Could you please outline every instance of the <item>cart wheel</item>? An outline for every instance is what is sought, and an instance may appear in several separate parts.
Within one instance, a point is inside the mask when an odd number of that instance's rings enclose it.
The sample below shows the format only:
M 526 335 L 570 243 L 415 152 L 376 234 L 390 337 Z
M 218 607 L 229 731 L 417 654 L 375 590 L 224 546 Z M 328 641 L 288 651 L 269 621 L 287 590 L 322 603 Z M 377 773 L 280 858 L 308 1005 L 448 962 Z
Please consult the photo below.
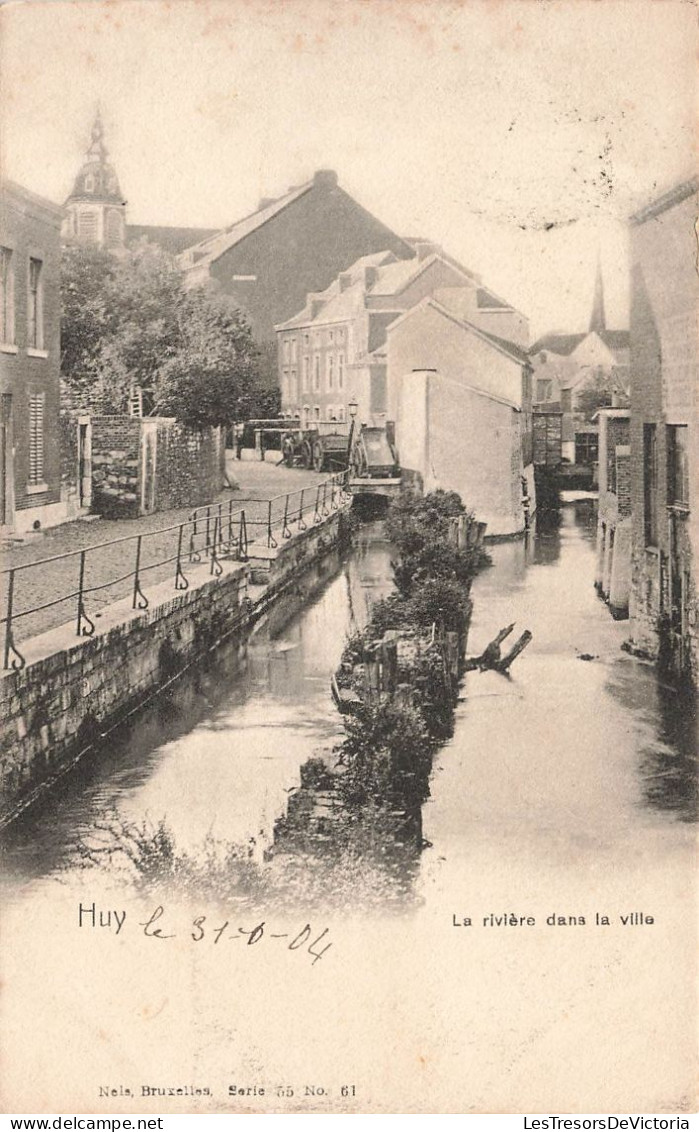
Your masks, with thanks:
M 353 450 L 350 463 L 351 474 L 353 478 L 360 478 L 366 475 L 367 467 L 363 450 L 357 445 Z
M 310 442 L 306 440 L 304 440 L 301 446 L 300 457 L 300 461 L 303 468 L 307 469 L 311 469 L 313 462 L 313 457 L 312 448 Z
M 325 460 L 325 454 L 322 445 L 318 440 L 313 446 L 313 467 L 318 472 L 322 472 Z

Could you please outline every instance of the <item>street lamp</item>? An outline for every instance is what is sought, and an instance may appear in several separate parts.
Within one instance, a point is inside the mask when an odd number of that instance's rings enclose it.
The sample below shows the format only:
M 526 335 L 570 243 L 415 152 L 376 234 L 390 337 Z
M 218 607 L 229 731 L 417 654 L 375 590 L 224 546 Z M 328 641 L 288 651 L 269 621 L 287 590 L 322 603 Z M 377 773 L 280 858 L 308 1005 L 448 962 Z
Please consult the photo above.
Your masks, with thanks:
M 348 404 L 348 410 L 351 422 L 350 426 L 346 460 L 348 473 L 350 468 L 352 448 L 355 426 L 355 422 L 358 410 L 358 403 L 353 397 Z

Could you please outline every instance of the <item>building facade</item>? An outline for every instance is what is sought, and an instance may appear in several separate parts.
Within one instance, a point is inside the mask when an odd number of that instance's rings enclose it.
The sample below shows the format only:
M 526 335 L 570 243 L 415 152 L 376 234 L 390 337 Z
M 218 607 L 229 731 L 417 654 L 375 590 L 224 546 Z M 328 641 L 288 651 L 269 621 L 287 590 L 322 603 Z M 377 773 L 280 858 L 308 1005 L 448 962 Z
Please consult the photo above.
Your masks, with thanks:
M 608 604 L 613 617 L 618 620 L 628 617 L 631 567 L 631 526 L 630 431 L 630 412 L 626 409 L 602 409 L 597 415 L 599 443 L 597 557 L 595 585 L 599 593 Z
M 402 469 L 407 476 L 417 479 L 425 491 L 441 488 L 458 491 L 478 519 L 487 523 L 487 536 L 507 537 L 522 533 L 535 506 L 531 424 L 532 417 L 530 369 L 526 352 L 515 343 L 505 340 L 470 322 L 461 314 L 465 296 L 451 288 L 428 298 L 396 319 L 387 330 L 389 411 L 395 422 L 395 433 Z
M 598 264 L 590 323 L 587 332 L 546 334 L 535 342 L 530 351 L 533 374 L 533 397 L 535 406 L 554 408 L 561 412 L 562 456 L 565 462 L 582 466 L 596 465 L 599 455 L 598 425 L 593 418 L 598 408 L 606 406 L 623 407 L 628 406 L 629 370 L 629 334 L 627 330 L 607 329 L 601 268 Z
M 61 475 L 59 445 L 60 314 L 60 234 L 62 214 L 60 207 L 6 180 L 0 185 L 0 350 L 2 417 L 0 428 L 0 517 L 2 528 L 20 532 L 60 523 L 65 516 L 65 507 L 61 501 Z
M 286 321 L 303 308 L 308 293 L 323 290 L 361 257 L 389 250 L 399 259 L 411 259 L 415 254 L 414 248 L 365 210 L 339 186 L 335 172 L 320 169 L 311 181 L 292 189 L 276 200 L 263 199 L 256 212 L 185 251 L 178 258 L 190 286 L 211 280 L 246 313 L 262 353 L 262 373 L 271 386 L 277 383 L 276 325 Z
M 365 424 L 382 425 L 390 416 L 387 383 L 386 331 L 395 319 L 438 289 L 466 287 L 475 294 L 476 278 L 427 242 L 421 244 L 414 259 L 400 261 L 390 250 L 361 258 L 338 276 L 326 290 L 308 295 L 304 310 L 278 327 L 278 369 L 283 412 L 308 424 L 315 420 L 347 420 L 349 402 L 357 403 L 357 420 Z
M 697 179 L 678 184 L 631 219 L 631 429 L 632 567 L 630 608 L 632 645 L 658 659 L 662 669 L 697 682 L 699 671 L 699 608 L 696 579 L 699 550 L 699 471 L 697 417 L 698 344 L 696 320 L 699 296 L 696 262 Z

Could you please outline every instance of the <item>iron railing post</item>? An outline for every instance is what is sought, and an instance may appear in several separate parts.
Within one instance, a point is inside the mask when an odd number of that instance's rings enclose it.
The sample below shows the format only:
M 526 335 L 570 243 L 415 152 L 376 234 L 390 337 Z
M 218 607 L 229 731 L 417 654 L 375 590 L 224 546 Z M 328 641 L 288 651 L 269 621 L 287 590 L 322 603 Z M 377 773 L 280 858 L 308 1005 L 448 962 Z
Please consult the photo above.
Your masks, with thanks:
M 182 544 L 183 540 L 184 524 L 180 524 L 178 535 L 177 557 L 175 579 L 175 589 L 180 590 L 185 590 L 189 588 L 189 583 L 182 571 L 181 562 Z
M 80 551 L 78 597 L 78 607 L 76 631 L 78 636 L 91 636 L 94 632 L 95 626 L 91 619 L 86 615 L 84 603 L 84 583 L 86 556 L 86 550 Z
M 143 593 L 140 584 L 140 568 L 142 535 L 137 535 L 136 559 L 134 577 L 134 585 L 132 603 L 132 608 L 135 609 L 145 610 L 148 606 L 148 600 Z
M 13 568 L 9 573 L 8 587 L 7 612 L 4 654 L 4 668 L 12 667 L 15 670 L 20 670 L 25 667 L 26 662 L 24 657 L 18 649 L 14 641 L 12 630 L 12 625 L 14 590 L 14 576 L 15 572 Z M 10 663 L 10 653 L 14 654 L 12 661 Z
M 219 535 L 219 519 L 217 516 L 214 520 L 213 536 L 213 540 L 211 548 L 211 567 L 210 571 L 211 575 L 219 576 L 223 573 L 223 568 L 217 556 L 217 542 Z

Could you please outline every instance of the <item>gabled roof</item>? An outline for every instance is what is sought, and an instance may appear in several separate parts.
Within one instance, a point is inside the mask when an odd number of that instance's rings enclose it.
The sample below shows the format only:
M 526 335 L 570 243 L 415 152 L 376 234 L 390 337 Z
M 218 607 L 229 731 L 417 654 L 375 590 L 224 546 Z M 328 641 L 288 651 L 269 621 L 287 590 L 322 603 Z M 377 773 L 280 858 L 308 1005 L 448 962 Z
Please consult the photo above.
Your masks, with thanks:
M 276 326 L 275 330 L 290 329 L 313 325 L 322 325 L 345 320 L 354 314 L 365 293 L 365 269 L 372 267 L 382 270 L 384 265 L 394 266 L 395 254 L 387 250 L 362 256 L 343 272 L 322 292 L 308 294 L 305 308 L 290 319 Z M 315 303 L 321 304 L 316 314 L 312 315 L 312 308 Z M 340 275 L 345 281 L 344 286 L 340 287 Z M 409 264 L 418 262 L 410 259 Z
M 127 242 L 132 243 L 140 239 L 145 238 L 161 247 L 172 255 L 176 255 L 195 244 L 216 234 L 217 229 L 168 227 L 145 225 L 129 225 L 127 227 Z
M 434 253 L 421 260 L 417 258 L 399 260 L 390 250 L 362 257 L 339 275 L 325 291 L 309 295 L 305 309 L 289 320 L 276 326 L 277 330 L 332 323 L 350 317 L 363 302 L 365 297 L 393 298 L 399 296 L 413 281 L 437 262 L 445 262 L 470 282 L 471 276 L 441 252 Z M 377 278 L 367 286 L 364 271 L 366 267 L 377 267 Z M 315 316 L 311 315 L 312 303 L 321 304 Z M 340 276 L 346 281 L 341 288 Z M 383 308 L 376 308 L 377 314 Z M 454 290 L 462 289 L 455 285 Z
M 629 348 L 630 340 L 629 330 L 609 330 L 605 329 L 569 334 L 555 332 L 545 335 L 539 339 L 530 347 L 529 353 L 531 357 L 542 351 L 547 351 L 562 356 L 570 356 L 580 344 L 592 334 L 596 334 L 609 349 L 614 352 Z
M 225 229 L 217 231 L 210 236 L 190 246 L 187 250 L 190 255 L 194 254 L 194 264 L 212 263 L 228 250 L 247 237 L 313 188 L 314 181 L 312 180 L 303 185 L 290 190 L 283 196 L 274 200 Z
M 530 355 L 535 355 L 543 350 L 552 352 L 562 356 L 569 356 L 574 350 L 589 334 L 586 332 L 570 334 L 556 332 L 547 334 L 540 338 L 531 346 L 529 351 Z
M 529 357 L 520 347 L 509 341 L 491 334 L 468 320 L 460 314 L 450 309 L 431 296 L 428 296 L 419 303 L 401 314 L 387 328 L 389 334 L 395 327 L 425 308 L 429 306 L 448 319 L 465 330 L 484 340 L 519 365 L 529 365 Z

